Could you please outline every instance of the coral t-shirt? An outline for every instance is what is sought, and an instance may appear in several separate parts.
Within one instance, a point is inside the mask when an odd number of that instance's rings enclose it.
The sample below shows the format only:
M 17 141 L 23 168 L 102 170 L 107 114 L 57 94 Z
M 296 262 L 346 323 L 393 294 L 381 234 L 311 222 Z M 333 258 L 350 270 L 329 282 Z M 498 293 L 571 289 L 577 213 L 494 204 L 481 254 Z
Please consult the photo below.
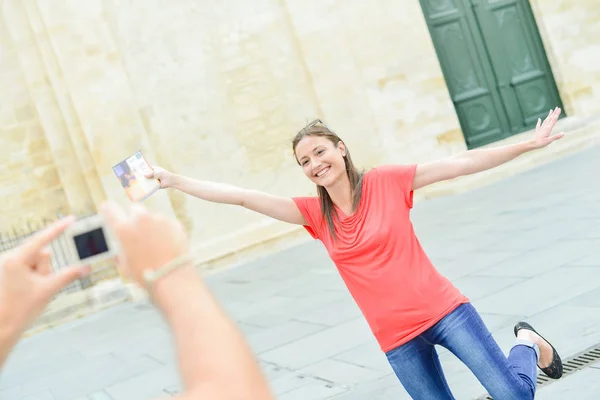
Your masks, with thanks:
M 411 340 L 435 324 L 459 305 L 470 301 L 450 282 L 437 271 L 425 253 L 415 234 L 410 218 L 410 210 L 413 205 L 413 194 L 412 185 L 417 165 L 389 165 L 375 168 L 364 174 L 361 201 L 355 213 L 348 216 L 335 207 L 340 219 L 335 228 L 337 243 L 332 237 L 322 214 L 319 197 L 297 197 L 293 199 L 307 222 L 306 230 L 315 238 L 323 243 L 347 287 L 366 319 L 382 350 L 387 352 Z

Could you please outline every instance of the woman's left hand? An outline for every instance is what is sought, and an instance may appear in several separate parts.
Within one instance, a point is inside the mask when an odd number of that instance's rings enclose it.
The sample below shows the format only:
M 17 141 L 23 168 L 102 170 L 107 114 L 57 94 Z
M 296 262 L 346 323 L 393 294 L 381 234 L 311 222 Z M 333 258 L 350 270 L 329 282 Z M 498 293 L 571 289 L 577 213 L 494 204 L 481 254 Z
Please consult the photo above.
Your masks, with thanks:
M 553 129 L 555 125 L 558 120 L 562 110 L 557 107 L 553 110 L 551 110 L 546 118 L 543 122 L 539 118 L 537 124 L 535 133 L 533 137 L 530 141 L 533 149 L 539 149 L 547 146 L 551 143 L 562 138 L 564 136 L 564 132 L 559 133 L 554 135 L 551 135 Z

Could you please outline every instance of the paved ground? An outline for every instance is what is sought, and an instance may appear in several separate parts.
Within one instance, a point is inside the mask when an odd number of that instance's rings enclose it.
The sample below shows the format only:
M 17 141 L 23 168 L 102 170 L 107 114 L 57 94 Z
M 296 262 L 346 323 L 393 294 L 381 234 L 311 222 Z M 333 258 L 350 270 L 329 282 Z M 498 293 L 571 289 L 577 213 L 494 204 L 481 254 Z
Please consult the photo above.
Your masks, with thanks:
M 413 220 L 422 241 L 435 263 L 475 304 L 503 349 L 508 350 L 513 342 L 512 325 L 524 316 L 549 337 L 565 358 L 600 342 L 600 148 L 595 148 L 469 194 L 419 203 L 413 213 Z M 319 400 L 408 399 L 407 395 L 395 378 L 322 247 L 315 241 L 249 264 L 213 275 L 207 281 L 247 336 L 280 400 Z M 0 400 L 135 400 L 177 391 L 179 386 L 169 334 L 159 316 L 146 304 L 126 304 L 31 337 L 20 344 L 0 377 Z M 596 399 L 600 390 L 600 368 L 598 364 L 539 390 L 538 399 Z M 476 398 L 485 392 L 468 370 L 449 353 L 441 350 L 441 359 L 453 392 L 458 399 Z

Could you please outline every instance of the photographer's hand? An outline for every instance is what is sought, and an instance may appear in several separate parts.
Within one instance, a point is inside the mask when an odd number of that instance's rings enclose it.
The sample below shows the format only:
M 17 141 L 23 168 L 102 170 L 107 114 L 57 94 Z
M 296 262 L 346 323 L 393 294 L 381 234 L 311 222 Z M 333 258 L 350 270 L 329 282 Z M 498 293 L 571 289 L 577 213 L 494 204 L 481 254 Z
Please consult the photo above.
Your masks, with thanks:
M 51 259 L 51 254 L 47 246 L 63 232 L 73 222 L 75 218 L 69 217 L 56 222 L 47 228 L 34 235 L 20 246 L 2 254 L 0 258 L 0 366 L 3 364 L 10 351 L 21 335 L 42 312 L 55 294 L 72 282 L 87 275 L 90 267 L 75 267 L 65 268 L 56 273 L 52 272 Z
M 155 282 L 150 294 L 156 306 L 161 310 L 172 329 L 176 343 L 179 365 L 186 393 L 177 399 L 183 400 L 200 398 L 207 399 L 240 399 L 269 400 L 273 399 L 266 381 L 242 335 L 211 294 L 189 262 Z M 120 268 L 141 286 L 145 285 L 143 277 L 145 270 L 155 270 L 180 257 L 189 254 L 188 239 L 181 225 L 175 220 L 151 213 L 141 206 L 134 204 L 132 216 L 126 216 L 117 205 L 108 205 L 103 211 L 109 224 L 115 233 L 121 245 Z

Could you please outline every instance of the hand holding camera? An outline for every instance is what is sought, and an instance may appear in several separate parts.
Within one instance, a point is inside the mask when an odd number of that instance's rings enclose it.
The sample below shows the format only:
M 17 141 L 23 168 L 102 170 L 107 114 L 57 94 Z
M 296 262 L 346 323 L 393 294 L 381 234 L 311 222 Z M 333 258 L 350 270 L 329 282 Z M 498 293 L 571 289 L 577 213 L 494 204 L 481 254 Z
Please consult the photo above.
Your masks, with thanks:
M 88 266 L 75 266 L 52 272 L 49 251 L 45 248 L 62 234 L 71 247 L 68 256 L 73 265 L 83 265 L 117 257 L 120 270 L 141 286 L 148 288 L 148 274 L 157 273 L 155 286 L 149 290 L 156 306 L 161 310 L 172 330 L 185 389 L 181 399 L 208 398 L 219 394 L 219 398 L 241 398 L 251 393 L 254 399 L 273 399 L 269 387 L 242 335 L 211 294 L 189 262 L 189 242 L 183 228 L 177 220 L 149 212 L 141 205 L 135 203 L 127 216 L 122 208 L 114 204 L 106 204 L 99 215 L 75 221 L 71 216 L 55 223 L 12 251 L 1 255 L 0 260 L 0 367 L 25 329 L 43 310 L 53 295 L 73 281 L 89 273 Z M 238 378 L 232 385 L 230 371 L 235 371 Z
M 90 270 L 88 266 L 65 268 L 53 274 L 51 263 L 51 253 L 47 246 L 73 224 L 75 218 L 69 217 L 56 222 L 28 239 L 24 244 L 3 254 L 0 260 L 0 320 L 16 334 L 27 328 L 44 309 L 53 296 L 63 288 L 72 282 L 89 274 Z
M 108 204 L 102 207 L 102 214 L 107 222 L 107 227 L 117 239 L 122 252 L 118 255 L 119 267 L 123 273 L 131 278 L 142 287 L 147 286 L 144 276 L 147 271 L 156 271 L 174 261 L 182 258 L 189 254 L 189 243 L 187 235 L 179 222 L 159 214 L 151 213 L 144 207 L 138 204 L 133 204 L 131 213 L 128 217 L 119 206 L 113 204 Z
M 136 203 L 132 205 L 130 214 L 126 215 L 123 209 L 114 203 L 107 203 L 102 206 L 102 212 L 95 216 L 82 219 L 73 224 L 66 230 L 65 234 L 69 248 L 69 264 L 74 265 L 90 264 L 110 259 L 116 259 L 122 273 L 130 278 L 147 290 L 154 281 L 178 268 L 188 266 L 189 246 L 187 235 L 179 222 L 161 215 L 149 212 L 145 207 Z
M 0 267 L 0 316 L 3 321 L 10 321 L 16 331 L 24 330 L 44 309 L 53 296 L 72 282 L 88 275 L 90 271 L 89 264 L 117 257 L 119 267 L 124 274 L 146 289 L 147 285 L 143 275 L 149 271 L 157 271 L 162 267 L 189 254 L 189 244 L 187 236 L 181 224 L 176 220 L 150 212 L 144 207 L 138 204 L 132 205 L 132 211 L 129 216 L 117 205 L 110 203 L 103 206 L 101 214 L 77 221 L 71 216 L 56 222 L 28 239 L 26 243 L 2 255 Z M 61 269 L 57 272 L 52 272 L 50 244 L 64 233 L 69 249 L 67 256 L 70 267 Z M 193 270 L 191 266 L 185 263 L 177 267 Z

